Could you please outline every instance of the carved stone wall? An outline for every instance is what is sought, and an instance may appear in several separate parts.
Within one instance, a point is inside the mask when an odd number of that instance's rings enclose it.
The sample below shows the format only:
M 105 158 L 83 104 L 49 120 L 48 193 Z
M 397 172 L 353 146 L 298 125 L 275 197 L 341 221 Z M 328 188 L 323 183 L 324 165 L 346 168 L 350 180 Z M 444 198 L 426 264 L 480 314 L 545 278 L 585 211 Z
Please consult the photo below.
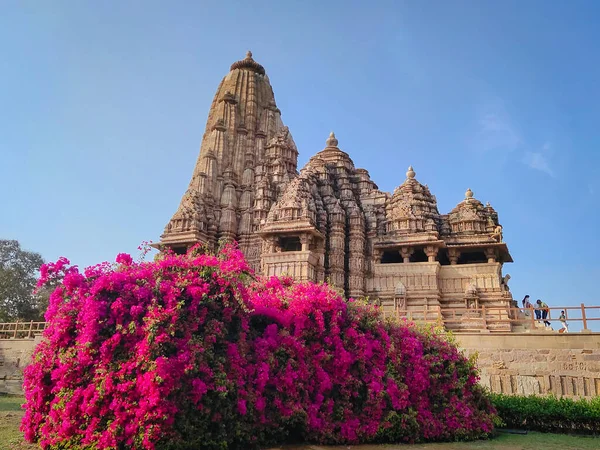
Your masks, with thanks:
M 440 289 L 448 293 L 463 293 L 472 281 L 480 292 L 486 292 L 501 291 L 500 283 L 501 265 L 498 263 L 481 263 L 479 264 L 471 264 L 442 266 L 440 270 Z
M 317 275 L 317 266 L 319 262 L 317 256 L 311 252 L 307 251 L 296 251 L 292 252 L 284 252 L 268 254 L 263 258 L 264 270 L 265 276 L 290 276 L 299 281 L 314 280 Z
M 489 388 L 494 392 L 519 395 L 542 394 L 552 394 L 574 398 L 583 397 L 591 397 L 600 395 L 600 333 L 586 334 L 496 334 L 462 333 L 455 335 L 459 346 L 468 355 L 478 353 L 477 364 L 481 373 L 481 384 Z M 35 339 L 10 340 L 0 340 L 0 393 L 21 394 L 22 390 L 23 370 L 30 361 L 35 346 L 39 341 L 39 337 Z
M 456 335 L 456 339 L 467 355 L 478 353 L 477 363 L 481 373 L 481 384 L 498 393 L 525 395 L 538 394 L 550 394 L 575 398 L 582 397 L 592 397 L 600 395 L 600 333 L 588 334 L 546 334 L 542 335 L 528 334 L 498 334 L 488 335 L 463 333 Z
M 33 339 L 0 339 L 0 394 L 22 394 L 23 372 L 24 368 L 30 363 L 34 348 L 41 341 L 41 335 Z
M 391 264 L 374 264 L 374 270 L 373 277 L 367 280 L 367 289 L 368 295 L 376 297 L 393 295 L 395 288 L 399 282 L 402 282 L 408 292 L 421 291 L 433 291 L 437 293 L 439 291 L 438 276 L 441 266 L 437 263 L 417 263 L 407 264 L 403 263 Z

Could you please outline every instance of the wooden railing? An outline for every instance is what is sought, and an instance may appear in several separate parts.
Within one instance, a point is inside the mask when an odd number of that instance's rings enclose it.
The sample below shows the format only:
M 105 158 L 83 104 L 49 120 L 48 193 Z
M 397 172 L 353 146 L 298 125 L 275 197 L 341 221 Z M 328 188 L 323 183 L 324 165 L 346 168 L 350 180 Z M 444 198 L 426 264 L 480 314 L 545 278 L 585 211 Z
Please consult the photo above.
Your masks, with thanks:
M 0 339 L 33 339 L 37 335 L 42 333 L 46 326 L 46 322 L 37 322 L 31 321 L 29 322 L 0 323 Z
M 537 319 L 535 308 L 500 307 L 458 308 L 442 308 L 438 306 L 419 309 L 387 311 L 381 310 L 384 318 L 390 317 L 403 318 L 417 322 L 434 323 L 439 323 L 451 328 L 469 323 L 475 328 L 487 329 L 489 324 L 503 324 L 512 326 L 521 325 L 526 329 L 535 330 L 543 326 L 536 326 L 536 322 L 542 324 L 547 321 L 554 325 L 555 330 L 563 327 L 559 319 L 561 311 L 565 312 L 566 321 L 569 325 L 569 332 L 574 331 L 574 324 L 580 325 L 582 332 L 600 331 L 600 306 L 587 306 L 583 303 L 579 306 L 552 307 L 547 309 L 547 316 L 545 320 L 542 316 L 542 310 L 538 309 L 541 319 Z
M 590 325 L 596 325 L 594 328 L 600 331 L 600 306 L 586 306 L 583 302 L 578 306 L 573 306 L 555 307 L 547 308 L 547 316 L 543 319 L 543 310 L 535 308 L 508 308 L 508 320 L 516 324 L 529 324 L 531 328 L 535 328 L 536 322 L 542 322 L 546 321 L 561 326 L 559 319 L 562 310 L 565 312 L 565 318 L 570 328 L 572 324 L 580 324 L 582 331 L 591 331 Z M 488 315 L 488 319 L 500 322 L 502 313 L 499 308 L 490 308 Z M 537 318 L 536 312 L 540 312 L 540 319 Z

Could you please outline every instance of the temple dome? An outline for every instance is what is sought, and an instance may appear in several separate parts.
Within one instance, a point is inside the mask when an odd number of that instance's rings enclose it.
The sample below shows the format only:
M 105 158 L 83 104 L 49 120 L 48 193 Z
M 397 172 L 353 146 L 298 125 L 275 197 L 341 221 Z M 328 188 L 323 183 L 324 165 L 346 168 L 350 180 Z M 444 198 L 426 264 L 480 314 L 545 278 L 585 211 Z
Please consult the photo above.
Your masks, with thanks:
M 258 73 L 262 75 L 266 74 L 264 67 L 255 61 L 252 56 L 252 52 L 248 51 L 245 58 L 242 60 L 235 62 L 231 65 L 230 70 L 232 71 L 236 69 L 247 69 Z
M 416 180 L 416 173 L 411 165 L 406 172 L 406 180 L 399 186 L 395 189 L 386 209 L 387 223 L 386 232 L 436 232 L 439 219 L 439 214 L 436 200 L 427 187 Z
M 333 131 L 332 131 L 326 141 L 326 147 L 311 158 L 308 163 L 307 167 L 317 168 L 324 165 L 330 164 L 334 164 L 338 167 L 344 167 L 347 171 L 351 172 L 355 171 L 354 163 L 348 154 L 340 149 L 338 146 L 339 143 Z
M 484 206 L 481 201 L 475 198 L 471 189 L 467 189 L 465 193 L 465 199 L 458 204 L 450 213 L 448 217 L 451 229 L 451 233 L 456 234 L 486 234 L 493 230 L 493 227 L 497 225 L 497 215 L 491 206 Z

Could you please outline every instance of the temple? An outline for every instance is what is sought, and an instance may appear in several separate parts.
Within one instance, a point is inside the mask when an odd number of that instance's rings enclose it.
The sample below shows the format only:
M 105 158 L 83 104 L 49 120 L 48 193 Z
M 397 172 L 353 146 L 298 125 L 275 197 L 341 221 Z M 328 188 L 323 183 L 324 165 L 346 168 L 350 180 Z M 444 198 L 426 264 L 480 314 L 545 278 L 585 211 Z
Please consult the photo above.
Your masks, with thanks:
M 485 312 L 514 306 L 507 282 L 510 277 L 502 274 L 503 263 L 512 262 L 495 209 L 488 203 L 484 206 L 468 188 L 464 197 L 449 214 L 440 214 L 436 199 L 427 186 L 420 183 L 413 168 L 409 167 L 404 180 L 391 194 L 378 189 L 366 169 L 356 168 L 350 156 L 342 150 L 333 131 L 326 140 L 325 148 L 313 156 L 298 174 L 297 167 L 298 151 L 288 128 L 284 125 L 265 69 L 248 53 L 246 58 L 233 64 L 218 88 L 210 109 L 198 159 L 189 185 L 176 212 L 165 228 L 159 245 L 180 252 L 199 242 L 213 249 L 222 241 L 237 241 L 253 269 L 263 275 L 290 275 L 297 279 L 330 283 L 348 297 L 365 297 L 382 305 L 384 311 L 439 316 L 449 329 L 464 330 L 512 331 L 505 314 L 489 314 Z

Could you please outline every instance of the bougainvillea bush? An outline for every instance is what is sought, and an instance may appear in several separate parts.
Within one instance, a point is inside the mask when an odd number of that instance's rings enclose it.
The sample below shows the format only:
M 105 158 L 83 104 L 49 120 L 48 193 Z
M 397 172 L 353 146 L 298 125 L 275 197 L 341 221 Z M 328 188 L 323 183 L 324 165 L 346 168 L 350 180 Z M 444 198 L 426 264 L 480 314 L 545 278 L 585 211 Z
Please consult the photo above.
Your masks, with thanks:
M 25 375 L 26 413 L 21 427 L 29 441 L 37 441 L 44 449 L 164 449 L 243 448 L 293 441 L 325 443 L 406 442 L 481 438 L 492 432 L 494 409 L 477 384 L 476 369 L 451 344 L 434 332 L 424 332 L 409 323 L 397 324 L 381 321 L 376 307 L 346 300 L 326 285 L 293 282 L 289 279 L 254 280 L 240 251 L 229 245 L 218 256 L 202 255 L 194 251 L 182 256 L 167 254 L 152 262 L 134 262 L 129 255 L 119 254 L 115 264 L 105 263 L 80 272 L 64 259 L 42 267 L 40 283 L 56 284 L 46 316 L 49 325 Z

